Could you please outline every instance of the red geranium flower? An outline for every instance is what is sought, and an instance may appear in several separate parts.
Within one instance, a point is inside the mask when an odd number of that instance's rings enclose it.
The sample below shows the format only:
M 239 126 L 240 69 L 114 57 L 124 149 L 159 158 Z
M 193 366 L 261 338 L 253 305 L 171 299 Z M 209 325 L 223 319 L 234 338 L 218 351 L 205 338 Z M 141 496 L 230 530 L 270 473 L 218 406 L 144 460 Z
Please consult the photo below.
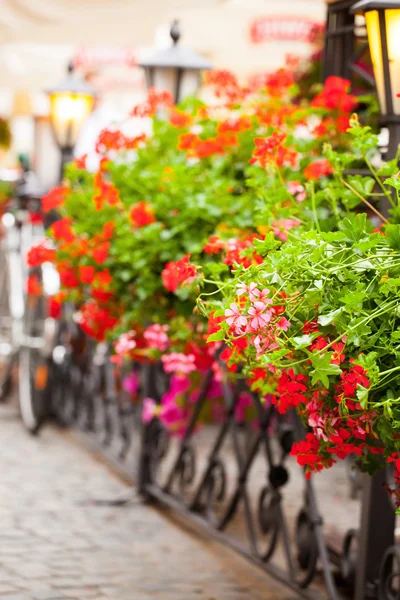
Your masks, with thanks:
M 56 251 L 50 247 L 47 241 L 45 240 L 31 247 L 27 253 L 26 260 L 28 266 L 34 268 L 39 266 L 46 262 L 54 262 L 56 255 Z
M 95 248 L 92 251 L 92 257 L 95 262 L 99 264 L 103 263 L 107 260 L 111 243 L 108 241 L 104 241 Z
M 47 194 L 42 197 L 41 201 L 41 205 L 43 212 L 47 213 L 51 210 L 57 209 L 64 204 L 65 198 L 66 193 L 68 192 L 68 188 L 64 186 L 60 186 L 52 189 Z
M 210 237 L 206 245 L 204 246 L 203 251 L 208 254 L 217 254 L 221 252 L 226 247 L 226 243 L 219 238 L 220 237 L 213 235 L 215 236 L 210 236 Z
M 131 207 L 130 213 L 130 217 L 134 226 L 137 227 L 142 227 L 155 222 L 156 220 L 153 209 L 148 203 L 144 201 L 140 201 Z
M 82 283 L 87 284 L 91 284 L 93 281 L 95 274 L 95 268 L 92 266 L 79 266 L 79 278 L 81 282 Z
M 192 116 L 182 111 L 175 108 L 172 108 L 169 116 L 169 120 L 171 124 L 175 127 L 182 128 L 189 127 L 192 122 Z
M 162 279 L 164 287 L 168 290 L 172 292 L 176 291 L 181 284 L 195 277 L 196 273 L 196 267 L 190 263 L 190 254 L 187 254 L 179 260 L 175 262 L 168 262 L 162 272 Z
M 79 281 L 76 272 L 75 268 L 74 268 L 69 265 L 65 263 L 61 263 L 56 267 L 59 273 L 61 285 L 66 288 L 74 288 L 79 285 Z
M 29 275 L 26 282 L 26 286 L 27 294 L 30 296 L 41 296 L 42 294 L 42 286 L 40 281 L 37 275 L 36 274 L 33 274 Z
M 50 230 L 51 233 L 56 240 L 62 240 L 68 243 L 73 242 L 75 238 L 71 225 L 72 220 L 68 217 L 64 217 L 51 225 Z
M 316 180 L 322 177 L 326 177 L 332 173 L 332 167 L 327 159 L 322 159 L 309 164 L 304 170 L 304 175 L 306 179 L 311 180 Z
M 297 152 L 286 147 L 283 144 L 287 137 L 285 133 L 279 133 L 275 131 L 269 138 L 254 138 L 255 148 L 252 157 L 249 161 L 250 164 L 259 163 L 264 168 L 269 164 L 273 164 L 282 167 L 285 163 L 294 167 L 297 157 Z

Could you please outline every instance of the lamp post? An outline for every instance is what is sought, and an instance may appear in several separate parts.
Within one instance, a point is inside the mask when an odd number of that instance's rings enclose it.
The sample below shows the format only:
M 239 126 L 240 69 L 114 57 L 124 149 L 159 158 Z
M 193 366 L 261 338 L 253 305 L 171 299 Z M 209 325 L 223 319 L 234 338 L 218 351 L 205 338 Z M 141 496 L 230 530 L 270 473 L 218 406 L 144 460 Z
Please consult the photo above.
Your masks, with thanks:
M 381 124 L 389 129 L 388 159 L 396 156 L 400 139 L 400 98 L 396 96 L 400 91 L 400 0 L 361 0 L 353 5 L 350 11 L 354 14 L 361 14 L 365 17 L 368 39 L 380 108 Z
M 60 179 L 62 179 L 64 165 L 72 159 L 74 148 L 83 125 L 92 110 L 95 97 L 94 89 L 74 72 L 73 63 L 69 63 L 67 74 L 58 85 L 47 91 L 50 102 L 50 118 L 52 127 L 56 142 L 61 152 Z
M 389 141 L 387 159 L 396 157 L 400 140 L 400 100 L 397 96 L 400 91 L 400 0 L 362 0 L 352 5 L 350 10 L 353 15 L 361 14 L 365 18 L 368 40 L 380 110 L 380 123 L 389 129 Z M 384 485 L 386 481 L 386 469 L 384 468 L 376 476 L 365 478 L 360 526 L 359 552 L 355 586 L 355 600 L 362 600 L 367 597 L 376 598 L 378 582 L 382 576 L 382 562 L 389 548 L 393 547 L 394 541 L 395 513 Z M 386 214 L 389 206 L 382 204 L 382 210 Z M 387 584 L 387 580 L 379 582 L 381 586 Z
M 172 45 L 168 49 L 161 51 L 146 59 L 142 60 L 139 66 L 143 68 L 145 72 L 148 87 L 155 87 L 161 89 L 165 89 L 171 93 L 174 99 L 175 103 L 179 103 L 183 98 L 195 94 L 200 84 L 200 75 L 202 71 L 211 69 L 212 65 L 200 55 L 188 48 L 186 48 L 179 44 L 180 35 L 179 23 L 175 20 L 171 26 L 170 35 L 172 39 Z

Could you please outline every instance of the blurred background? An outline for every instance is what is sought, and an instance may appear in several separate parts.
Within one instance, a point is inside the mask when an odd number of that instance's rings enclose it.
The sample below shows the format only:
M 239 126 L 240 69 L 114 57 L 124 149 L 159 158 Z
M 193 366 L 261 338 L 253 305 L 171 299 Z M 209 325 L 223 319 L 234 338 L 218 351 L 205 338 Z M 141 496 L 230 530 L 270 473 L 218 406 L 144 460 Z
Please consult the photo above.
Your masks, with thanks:
M 69 63 L 75 72 L 96 91 L 96 101 L 92 114 L 81 131 L 75 149 L 76 157 L 90 152 L 100 131 L 114 122 L 120 123 L 126 119 L 133 106 L 146 97 L 145 71 L 138 65 L 149 57 L 171 46 L 170 27 L 174 19 L 179 20 L 182 45 L 204 57 L 214 68 L 232 70 L 244 84 L 283 65 L 289 55 L 305 58 L 312 56 L 316 65 L 321 51 L 321 33 L 326 15 L 325 0 L 158 0 L 2 0 L 0 17 L 0 179 L 8 180 L 20 166 L 21 155 L 34 171 L 41 186 L 46 189 L 58 182 L 60 155 L 50 125 L 50 105 L 47 90 L 54 88 L 65 75 Z M 126 126 L 135 134 L 146 126 L 130 119 Z

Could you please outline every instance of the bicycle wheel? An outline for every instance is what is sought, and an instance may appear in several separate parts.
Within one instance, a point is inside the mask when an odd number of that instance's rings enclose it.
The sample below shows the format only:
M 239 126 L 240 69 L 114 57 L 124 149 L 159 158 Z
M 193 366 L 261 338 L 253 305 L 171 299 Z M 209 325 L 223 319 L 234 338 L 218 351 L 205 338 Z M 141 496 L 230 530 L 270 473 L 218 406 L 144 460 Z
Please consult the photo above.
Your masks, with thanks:
M 24 318 L 24 327 L 23 338 L 19 353 L 19 400 L 22 419 L 27 430 L 33 434 L 37 434 L 44 422 L 48 419 L 50 411 L 50 397 L 49 374 L 50 360 L 43 351 L 44 343 L 46 336 L 45 328 L 46 324 L 47 300 L 44 296 L 28 296 Z
M 76 426 L 85 428 L 88 417 L 85 413 L 85 405 L 89 382 L 87 375 L 87 348 L 86 339 L 82 332 L 72 320 L 71 306 L 67 308 L 62 318 L 58 323 L 58 332 L 52 354 L 52 375 L 51 379 L 52 397 L 51 402 L 52 412 L 61 426 Z

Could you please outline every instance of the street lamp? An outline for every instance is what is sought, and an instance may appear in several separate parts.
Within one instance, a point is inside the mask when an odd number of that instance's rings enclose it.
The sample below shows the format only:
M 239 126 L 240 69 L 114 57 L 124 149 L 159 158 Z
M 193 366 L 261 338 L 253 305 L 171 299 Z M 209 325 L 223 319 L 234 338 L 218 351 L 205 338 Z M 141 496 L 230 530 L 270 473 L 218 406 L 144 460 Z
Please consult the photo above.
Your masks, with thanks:
M 400 0 L 361 0 L 352 6 L 351 10 L 352 14 L 362 14 L 365 18 L 369 44 L 380 108 L 382 125 L 388 127 L 390 137 L 388 151 L 388 158 L 395 157 L 400 140 L 400 100 L 397 96 L 400 92 Z
M 155 87 L 159 89 L 164 89 L 172 93 L 175 103 L 179 103 L 184 98 L 195 94 L 200 84 L 200 77 L 201 71 L 211 69 L 212 65 L 200 55 L 193 51 L 178 44 L 180 37 L 180 31 L 178 21 L 174 20 L 170 32 L 173 44 L 168 49 L 161 51 L 150 57 L 141 61 L 138 65 L 143 68 L 145 72 L 148 87 Z
M 73 151 L 83 124 L 92 110 L 95 96 L 94 89 L 74 72 L 74 66 L 70 62 L 67 74 L 57 86 L 47 91 L 50 102 L 50 119 L 55 138 L 61 152 L 61 179 L 62 177 L 64 165 L 72 159 Z

